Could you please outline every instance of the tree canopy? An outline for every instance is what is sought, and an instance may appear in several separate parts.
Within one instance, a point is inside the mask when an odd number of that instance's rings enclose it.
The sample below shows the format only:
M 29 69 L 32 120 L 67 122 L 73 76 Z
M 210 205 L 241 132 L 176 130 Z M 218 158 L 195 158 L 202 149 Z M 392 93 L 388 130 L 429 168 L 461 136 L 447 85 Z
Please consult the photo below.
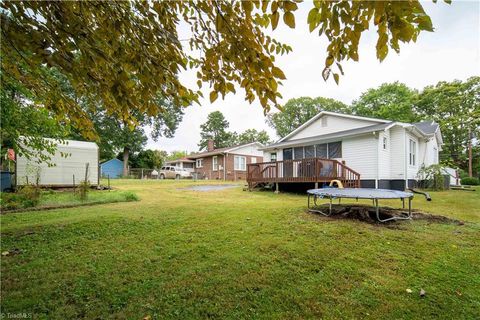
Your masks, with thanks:
M 476 76 L 464 81 L 457 80 L 450 82 L 442 81 L 433 86 L 426 87 L 419 95 L 415 107 L 415 111 L 421 118 L 435 120 L 440 126 L 445 144 L 441 155 L 442 161 L 447 161 L 452 160 L 453 165 L 466 168 L 467 155 L 466 152 L 468 142 L 470 138 L 480 139 L 480 77 Z M 480 154 L 477 152 L 474 156 L 478 161 Z M 472 136 L 473 137 L 469 137 L 469 130 Z
M 265 145 L 269 143 L 270 142 L 270 138 L 267 132 L 264 130 L 259 131 L 255 129 L 248 129 L 243 132 L 237 135 L 236 142 L 238 144 L 244 144 L 254 142 L 258 142 Z
M 380 87 L 370 89 L 363 93 L 357 100 L 353 101 L 351 108 L 351 112 L 357 115 L 390 120 L 410 123 L 418 120 L 419 116 L 415 114 L 413 108 L 418 92 L 402 83 L 396 82 L 392 83 L 383 83 Z
M 292 49 L 287 45 L 280 43 L 266 33 L 268 28 L 275 29 L 281 21 L 291 28 L 296 26 L 295 12 L 298 8 L 297 1 L 234 1 L 220 0 L 180 1 L 149 1 L 134 0 L 130 1 L 1 1 L 1 23 L 2 73 L 8 81 L 20 83 L 33 93 L 32 99 L 41 104 L 58 118 L 72 123 L 88 137 L 93 137 L 94 133 L 92 120 L 79 102 L 63 92 L 59 80 L 49 77 L 48 69 L 56 68 L 71 85 L 77 97 L 89 97 L 104 107 L 107 113 L 116 116 L 128 125 L 135 125 L 139 114 L 154 116 L 162 112 L 163 108 L 155 102 L 159 95 L 177 105 L 188 106 L 200 97 L 202 83 L 210 85 L 210 102 L 241 87 L 248 102 L 258 99 L 266 113 L 273 106 L 278 106 L 278 100 L 281 96 L 279 88 L 286 76 L 275 63 L 275 55 L 288 53 Z M 362 34 L 373 25 L 378 33 L 376 49 L 378 59 L 383 60 L 391 49 L 400 51 L 399 43 L 415 41 L 420 31 L 433 31 L 432 23 L 419 1 L 316 1 L 308 14 L 309 30 L 327 38 L 328 43 L 323 76 L 326 80 L 332 72 L 336 82 L 343 73 L 341 62 L 349 59 L 359 61 L 358 48 Z M 189 88 L 178 76 L 184 70 L 195 70 L 198 88 Z M 189 33 L 185 39 L 178 31 L 181 26 L 187 26 Z
M 290 99 L 282 108 L 282 112 L 269 113 L 266 120 L 268 125 L 274 129 L 279 137 L 284 137 L 321 111 L 330 111 L 344 113 L 349 113 L 349 107 L 345 104 L 339 101 L 333 99 L 321 97 L 314 98 L 304 97 Z
M 223 114 L 219 111 L 215 111 L 208 114 L 207 121 L 200 126 L 201 131 L 200 135 L 201 139 L 198 145 L 200 150 L 206 150 L 207 148 L 208 140 L 213 140 L 215 148 L 221 148 L 230 146 L 236 143 L 236 134 L 228 131 L 229 123 L 225 118 Z

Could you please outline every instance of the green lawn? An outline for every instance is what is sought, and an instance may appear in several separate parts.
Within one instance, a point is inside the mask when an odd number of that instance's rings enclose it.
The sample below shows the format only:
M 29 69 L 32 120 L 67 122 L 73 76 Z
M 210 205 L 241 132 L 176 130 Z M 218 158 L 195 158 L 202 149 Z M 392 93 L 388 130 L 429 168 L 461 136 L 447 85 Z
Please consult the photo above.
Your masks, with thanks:
M 193 181 L 152 181 L 124 180 L 113 183 L 121 189 L 134 191 L 141 201 L 1 216 L 2 251 L 18 248 L 21 254 L 2 257 L 1 283 L 2 313 L 31 313 L 33 317 L 50 319 L 99 318 L 141 319 L 149 314 L 153 319 L 224 318 L 321 318 L 422 319 L 432 318 L 451 319 L 475 319 L 480 315 L 480 187 L 475 193 L 462 191 L 432 192 L 433 201 L 428 203 L 418 195 L 413 202 L 414 208 L 464 221 L 463 225 L 452 223 L 438 223 L 425 220 L 404 221 L 388 227 L 347 220 L 337 220 L 306 213 L 306 196 L 265 192 L 243 192 L 242 187 L 212 192 L 184 191 Z M 418 293 L 422 287 L 426 292 L 426 297 L 420 298 Z M 383 203 L 398 206 L 400 201 Z

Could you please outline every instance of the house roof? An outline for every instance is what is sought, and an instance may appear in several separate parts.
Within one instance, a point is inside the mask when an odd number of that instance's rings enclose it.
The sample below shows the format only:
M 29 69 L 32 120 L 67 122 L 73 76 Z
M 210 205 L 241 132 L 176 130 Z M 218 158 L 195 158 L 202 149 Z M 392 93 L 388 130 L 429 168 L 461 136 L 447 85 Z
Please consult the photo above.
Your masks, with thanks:
M 229 153 L 246 146 L 257 144 L 260 150 L 263 146 L 263 145 L 257 142 L 250 142 L 252 143 L 241 144 L 233 146 L 215 149 L 212 151 L 207 151 L 190 155 L 189 154 L 188 158 L 193 159 L 201 158 L 211 156 L 227 153 Z
M 396 122 L 387 122 L 359 128 L 352 129 L 320 135 L 310 137 L 306 138 L 289 141 L 280 142 L 266 146 L 267 147 L 260 148 L 260 150 L 264 150 L 281 147 L 300 145 L 302 145 L 309 142 L 313 142 L 321 140 L 332 140 L 345 137 L 356 136 L 362 134 L 384 130 L 396 124 Z
M 321 111 L 316 115 L 311 118 L 306 122 L 302 125 L 297 128 L 284 137 L 280 139 L 277 143 L 283 142 L 284 141 L 299 132 L 324 115 L 329 115 L 336 116 L 353 119 L 363 120 L 375 122 L 380 123 L 388 123 L 392 122 L 389 120 L 373 118 L 359 116 L 340 113 L 327 111 Z
M 438 130 L 439 126 L 438 124 L 431 120 L 427 121 L 425 121 L 414 123 L 412 124 L 421 131 L 426 134 L 433 134 Z
M 184 158 L 181 158 L 173 160 L 165 161 L 166 164 L 179 162 L 192 163 L 196 161 L 190 159 L 186 157 L 182 157 Z

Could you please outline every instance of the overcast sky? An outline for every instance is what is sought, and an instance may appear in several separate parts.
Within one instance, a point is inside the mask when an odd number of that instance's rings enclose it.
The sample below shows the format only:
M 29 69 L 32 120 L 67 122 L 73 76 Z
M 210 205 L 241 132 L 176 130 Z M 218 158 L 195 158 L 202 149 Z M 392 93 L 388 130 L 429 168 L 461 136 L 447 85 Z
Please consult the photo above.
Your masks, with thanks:
M 463 80 L 475 75 L 480 75 L 480 1 L 454 1 L 450 6 L 439 0 L 437 4 L 430 2 L 423 2 L 424 8 L 432 19 L 436 32 L 422 32 L 415 43 L 401 45 L 400 55 L 391 50 L 385 60 L 380 64 L 375 56 L 376 33 L 373 27 L 362 35 L 359 50 L 359 62 L 346 61 L 342 63 L 345 75 L 340 78 L 340 84 L 336 85 L 333 78 L 325 82 L 321 75 L 326 55 L 325 50 L 328 43 L 324 37 L 320 38 L 317 32 L 309 33 L 306 21 L 308 12 L 313 4 L 307 1 L 300 6 L 296 14 L 296 29 L 290 29 L 279 22 L 279 27 L 271 34 L 277 39 L 292 46 L 293 50 L 290 54 L 277 57 L 276 63 L 284 72 L 287 78 L 279 89 L 284 98 L 281 102 L 285 103 L 289 99 L 304 96 L 316 97 L 321 96 L 336 99 L 348 104 L 360 96 L 362 92 L 387 82 L 400 81 L 413 88 L 421 89 L 426 86 L 435 84 L 439 81 Z M 204 122 L 210 112 L 218 110 L 222 112 L 230 124 L 229 130 L 240 132 L 250 128 L 267 130 L 272 138 L 277 138 L 273 130 L 266 125 L 263 110 L 257 100 L 251 104 L 245 101 L 243 92 L 237 88 L 237 95 L 227 95 L 224 100 L 220 98 L 212 104 L 206 99 L 200 99 L 201 105 L 194 105 L 187 108 L 182 122 L 179 126 L 174 137 L 169 139 L 161 138 L 157 142 L 149 140 L 147 148 L 152 149 L 197 151 L 200 137 L 200 125 Z M 180 76 L 191 88 L 195 88 L 196 77 L 194 72 L 188 72 Z M 208 91 L 204 91 L 204 96 L 208 98 Z

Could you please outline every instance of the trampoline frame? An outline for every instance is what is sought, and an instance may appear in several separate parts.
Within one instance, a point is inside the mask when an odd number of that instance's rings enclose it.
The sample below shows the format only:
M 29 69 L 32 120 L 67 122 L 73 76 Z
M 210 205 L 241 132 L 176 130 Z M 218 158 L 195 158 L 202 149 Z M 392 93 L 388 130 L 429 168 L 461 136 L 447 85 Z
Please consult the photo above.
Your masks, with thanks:
M 396 199 L 394 198 L 384 198 L 380 197 L 370 198 L 363 197 L 341 196 L 335 196 L 321 195 L 313 194 L 308 192 L 307 206 L 309 212 L 319 213 L 327 217 L 331 215 L 332 211 L 332 199 L 339 199 L 339 205 L 342 198 L 356 199 L 358 202 L 358 199 L 371 199 L 375 208 L 376 217 L 379 222 L 385 222 L 393 220 L 411 220 L 412 216 L 411 211 L 411 203 L 413 198 L 413 194 L 408 197 L 396 197 L 401 200 L 403 204 L 403 208 L 405 209 L 405 198 L 408 198 L 408 214 L 405 216 L 395 216 L 390 218 L 384 219 L 380 218 L 378 199 Z M 327 214 L 321 210 L 315 209 L 316 206 L 318 208 L 317 199 L 329 198 L 329 210 Z M 313 208 L 310 204 L 311 202 L 310 198 L 313 197 Z

